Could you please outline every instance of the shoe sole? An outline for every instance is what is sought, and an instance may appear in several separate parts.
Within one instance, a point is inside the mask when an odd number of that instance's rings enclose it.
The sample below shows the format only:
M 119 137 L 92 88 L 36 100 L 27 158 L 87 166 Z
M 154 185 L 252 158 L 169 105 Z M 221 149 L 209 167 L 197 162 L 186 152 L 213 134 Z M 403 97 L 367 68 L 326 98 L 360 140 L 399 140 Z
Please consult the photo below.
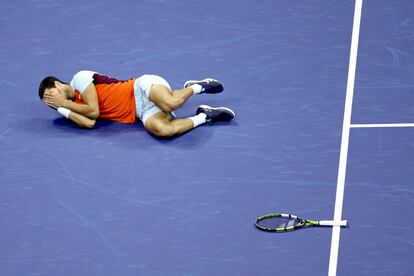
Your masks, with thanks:
M 236 115 L 234 111 L 226 107 L 218 107 L 214 108 L 210 106 L 206 105 L 202 105 L 198 106 L 198 109 L 201 108 L 206 108 L 216 110 L 220 109 L 224 110 L 223 109 L 227 111 L 233 115 L 233 120 L 236 116 Z

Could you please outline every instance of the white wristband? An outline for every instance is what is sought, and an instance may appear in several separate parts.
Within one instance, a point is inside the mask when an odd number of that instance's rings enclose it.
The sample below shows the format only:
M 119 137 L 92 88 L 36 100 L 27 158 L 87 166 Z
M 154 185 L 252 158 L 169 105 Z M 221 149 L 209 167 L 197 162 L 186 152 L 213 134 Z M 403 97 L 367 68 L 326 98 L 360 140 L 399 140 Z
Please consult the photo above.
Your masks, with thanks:
M 59 113 L 63 116 L 67 118 L 68 118 L 71 111 L 72 110 L 70 110 L 66 108 L 60 107 L 57 109 L 58 113 Z

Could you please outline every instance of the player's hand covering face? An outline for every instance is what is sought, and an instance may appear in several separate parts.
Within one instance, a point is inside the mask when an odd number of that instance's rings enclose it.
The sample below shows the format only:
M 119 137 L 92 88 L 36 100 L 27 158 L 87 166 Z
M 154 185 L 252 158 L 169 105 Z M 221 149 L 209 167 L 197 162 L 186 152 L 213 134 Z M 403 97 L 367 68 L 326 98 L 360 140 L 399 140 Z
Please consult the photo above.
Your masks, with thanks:
M 55 88 L 46 89 L 43 97 L 43 101 L 49 106 L 55 109 L 63 105 L 63 104 L 66 99 L 66 97 L 64 93 L 61 89 Z

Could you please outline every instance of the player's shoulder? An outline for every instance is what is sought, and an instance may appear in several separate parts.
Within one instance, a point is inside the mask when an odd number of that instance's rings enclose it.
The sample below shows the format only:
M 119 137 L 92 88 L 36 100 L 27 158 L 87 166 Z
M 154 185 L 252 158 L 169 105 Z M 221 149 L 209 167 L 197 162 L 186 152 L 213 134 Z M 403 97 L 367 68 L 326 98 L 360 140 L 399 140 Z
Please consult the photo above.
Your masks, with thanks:
M 76 90 L 77 90 L 82 94 L 87 87 L 87 86 L 93 82 L 93 77 L 96 73 L 96 72 L 88 70 L 81 70 L 74 75 L 70 83 L 72 87 Z
M 95 71 L 87 70 L 80 70 L 82 71 L 78 71 L 73 77 L 73 78 L 88 77 L 93 77 L 94 73 L 95 75 L 96 73 Z

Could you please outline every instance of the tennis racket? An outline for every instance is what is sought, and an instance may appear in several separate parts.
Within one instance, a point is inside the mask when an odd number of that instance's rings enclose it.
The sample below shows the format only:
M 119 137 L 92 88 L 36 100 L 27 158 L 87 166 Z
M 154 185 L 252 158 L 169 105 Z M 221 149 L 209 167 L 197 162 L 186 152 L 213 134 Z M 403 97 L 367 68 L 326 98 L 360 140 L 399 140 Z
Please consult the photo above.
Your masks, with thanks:
M 318 221 L 303 219 L 298 217 L 294 215 L 286 214 L 269 214 L 260 217 L 256 219 L 255 224 L 257 228 L 264 231 L 273 232 L 283 232 L 290 231 L 306 227 L 315 226 L 336 226 L 347 227 L 347 220 L 336 221 L 328 220 L 324 220 Z

